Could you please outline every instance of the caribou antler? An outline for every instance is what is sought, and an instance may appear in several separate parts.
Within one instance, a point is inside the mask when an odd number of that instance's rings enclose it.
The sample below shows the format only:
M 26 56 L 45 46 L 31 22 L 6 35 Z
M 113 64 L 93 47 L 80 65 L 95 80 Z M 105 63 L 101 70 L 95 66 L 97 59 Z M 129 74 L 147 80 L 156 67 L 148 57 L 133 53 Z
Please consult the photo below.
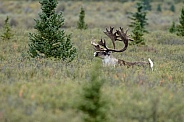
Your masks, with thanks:
M 113 44 L 114 48 L 114 49 L 109 48 L 106 46 L 106 42 L 104 38 L 104 40 L 101 39 L 98 43 L 99 44 L 97 44 L 93 42 L 91 43 L 95 48 L 96 51 L 102 51 L 111 52 L 109 51 L 116 52 L 122 52 L 126 50 L 128 46 L 128 41 L 133 41 L 133 39 L 130 39 L 128 34 L 127 36 L 127 34 L 128 28 L 125 33 L 123 29 L 123 28 L 120 27 L 120 30 L 116 30 L 116 32 L 113 32 L 113 29 L 115 28 L 110 27 L 109 31 L 106 27 L 106 32 L 104 32 L 111 40 Z M 125 46 L 121 49 L 119 50 L 115 49 L 115 41 L 121 41 L 123 42 Z M 100 47 L 102 46 L 103 48 Z
M 118 36 L 117 35 L 117 40 L 122 41 L 123 41 L 125 45 L 123 49 L 120 51 L 122 52 L 126 50 L 128 46 L 128 41 L 132 41 L 134 40 L 128 37 L 131 35 L 127 35 L 128 29 L 128 27 L 124 33 L 124 29 L 120 27 L 120 30 L 116 30 L 116 32 Z M 120 38 L 120 39 L 119 40 L 119 38 Z
M 115 48 L 115 42 L 117 39 L 116 33 L 117 32 L 113 33 L 113 29 L 115 28 L 111 27 L 110 27 L 109 31 L 106 27 L 106 31 L 103 32 L 111 39 L 111 40 L 113 44 L 114 50 Z
M 91 41 L 91 43 L 94 47 L 95 51 L 103 51 L 104 49 L 105 48 L 101 48 L 100 45 L 95 43 L 96 42 Z
M 106 32 L 104 32 L 111 40 L 113 44 L 113 49 L 107 47 L 105 39 L 103 41 L 102 39 L 96 44 L 95 42 L 91 42 L 91 43 L 94 47 L 95 50 L 94 55 L 96 57 L 102 58 L 103 64 L 106 65 L 114 65 L 114 66 L 118 64 L 119 65 L 123 65 L 129 67 L 136 65 L 139 66 L 149 65 L 152 70 L 153 70 L 153 63 L 151 59 L 149 57 L 148 61 L 134 62 L 129 62 L 119 59 L 114 58 L 111 54 L 111 52 L 123 52 L 127 49 L 129 40 L 130 41 L 132 41 L 134 40 L 128 37 L 131 35 L 127 35 L 128 30 L 127 28 L 125 32 L 124 29 L 120 27 L 119 30 L 114 31 L 116 32 L 113 32 L 114 28 L 110 27 L 109 31 L 106 27 Z M 116 41 L 120 41 L 124 43 L 124 47 L 121 49 L 116 49 L 115 43 Z
M 127 35 L 128 29 L 128 27 L 124 33 L 124 29 L 120 27 L 120 30 L 116 30 L 117 35 L 118 34 L 117 38 L 120 37 L 123 41 L 127 40 L 125 41 L 133 41 L 133 39 L 129 38 L 130 35 L 131 34 Z M 122 40 L 117 39 L 120 41 Z

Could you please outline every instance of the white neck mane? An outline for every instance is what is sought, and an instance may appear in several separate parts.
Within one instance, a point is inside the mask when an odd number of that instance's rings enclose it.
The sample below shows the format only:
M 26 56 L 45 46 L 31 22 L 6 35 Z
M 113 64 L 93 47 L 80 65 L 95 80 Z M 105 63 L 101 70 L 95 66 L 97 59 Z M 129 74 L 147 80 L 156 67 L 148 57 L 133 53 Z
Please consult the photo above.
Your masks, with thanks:
M 103 62 L 103 66 L 113 66 L 116 67 L 114 66 L 118 64 L 118 59 L 115 58 L 110 56 L 106 55 L 102 61 Z

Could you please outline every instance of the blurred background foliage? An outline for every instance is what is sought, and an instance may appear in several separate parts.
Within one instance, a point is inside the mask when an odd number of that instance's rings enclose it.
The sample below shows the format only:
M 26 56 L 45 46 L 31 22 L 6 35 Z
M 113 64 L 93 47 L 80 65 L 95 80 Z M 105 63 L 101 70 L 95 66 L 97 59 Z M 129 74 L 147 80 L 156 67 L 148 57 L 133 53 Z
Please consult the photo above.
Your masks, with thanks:
M 130 24 L 130 20 L 128 18 L 130 12 L 135 12 L 136 1 L 127 1 L 121 2 L 117 0 L 118 1 L 109 1 L 111 0 L 105 1 L 69 1 L 64 1 L 60 0 L 56 10 L 57 12 L 62 11 L 65 19 L 65 23 L 64 27 L 66 28 L 77 27 L 77 22 L 79 18 L 80 8 L 83 7 L 85 11 L 86 16 L 85 17 L 85 21 L 89 28 L 93 28 L 98 27 L 102 28 L 107 27 L 107 25 L 118 27 L 122 26 L 126 27 Z M 34 19 L 32 18 L 38 18 L 38 13 L 41 13 L 40 6 L 38 2 L 39 1 L 26 1 L 20 0 L 22 1 L 1 1 L 0 8 L 0 26 L 1 28 L 6 17 L 7 16 L 9 16 L 11 26 L 17 27 L 16 26 L 29 28 L 33 28 L 34 24 Z M 179 20 L 178 19 L 181 9 L 184 3 L 181 1 L 165 0 L 161 1 L 157 0 L 159 1 L 150 2 L 151 6 L 151 11 L 148 11 L 147 15 L 148 23 L 149 23 L 148 28 L 149 30 L 153 30 L 157 29 L 166 30 L 171 25 L 174 20 L 177 24 Z M 158 11 L 158 7 L 161 7 L 162 11 Z M 170 8 L 174 6 L 174 11 Z

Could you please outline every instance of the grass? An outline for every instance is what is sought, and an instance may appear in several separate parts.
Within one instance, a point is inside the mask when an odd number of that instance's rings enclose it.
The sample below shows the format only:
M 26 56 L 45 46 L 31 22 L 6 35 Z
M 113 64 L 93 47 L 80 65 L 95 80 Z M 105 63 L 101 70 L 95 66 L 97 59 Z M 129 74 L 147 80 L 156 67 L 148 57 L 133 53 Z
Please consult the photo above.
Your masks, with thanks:
M 56 121 L 81 122 L 83 114 L 77 110 L 78 103 L 81 99 L 82 87 L 89 82 L 91 75 L 91 70 L 95 63 L 101 63 L 100 59 L 93 58 L 93 48 L 89 43 L 94 39 L 98 40 L 102 38 L 108 39 L 102 31 L 105 30 L 104 26 L 116 25 L 115 28 L 122 24 L 115 22 L 112 18 L 102 24 L 101 19 L 106 20 L 106 16 L 116 16 L 113 11 L 115 10 L 106 6 L 103 8 L 100 7 L 103 5 L 100 1 L 89 4 L 96 7 L 90 7 L 86 6 L 86 9 L 95 12 L 100 9 L 103 14 L 104 9 L 109 10 L 109 14 L 105 12 L 104 14 L 106 14 L 104 18 L 97 12 L 96 19 L 87 17 L 87 22 L 95 20 L 94 21 L 89 29 L 80 31 L 74 27 L 75 23 L 69 22 L 70 26 L 66 25 L 70 28 L 65 28 L 66 33 L 72 33 L 72 41 L 78 51 L 78 55 L 76 59 L 69 64 L 61 61 L 56 61 L 52 59 L 32 59 L 27 56 L 28 44 L 28 33 L 34 31 L 32 27 L 28 29 L 24 24 L 13 28 L 14 37 L 8 41 L 0 40 L 0 104 L 0 121 L 5 122 L 12 122 L 43 121 L 50 122 Z M 160 26 L 152 24 L 148 26 L 152 31 L 144 36 L 147 45 L 139 47 L 131 46 L 122 54 L 113 54 L 117 57 L 129 61 L 141 61 L 150 58 L 154 61 L 154 71 L 152 72 L 147 69 L 138 67 L 134 68 L 118 67 L 103 67 L 100 71 L 99 77 L 104 80 L 104 84 L 102 88 L 102 99 L 109 101 L 109 110 L 107 114 L 110 122 L 144 122 L 159 122 L 163 121 L 172 122 L 184 122 L 184 102 L 183 104 L 184 96 L 184 56 L 184 38 L 169 33 L 165 28 L 169 23 Z M 82 4 L 86 5 L 87 3 L 78 2 L 74 5 L 69 2 L 65 2 L 66 6 L 65 12 L 69 11 L 70 7 L 78 9 L 77 6 Z M 170 18 L 162 16 L 163 19 L 172 20 L 172 15 Z M 127 27 L 128 22 L 122 23 L 123 27 Z M 30 5 L 33 8 L 37 6 L 35 3 Z M 154 11 L 149 13 L 150 16 L 154 15 Z M 70 17 L 78 19 L 77 15 Z M 122 8 L 120 7 L 116 12 L 118 13 Z M 127 3 L 123 5 L 134 4 L 132 3 Z M 120 5 L 117 3 L 113 3 L 113 5 Z M 29 18 L 35 17 L 37 15 L 34 15 Z M 69 18 L 68 14 L 65 18 Z M 95 22 L 99 20 L 99 24 Z M 3 4 L 9 4 L 4 2 Z M 25 15 L 21 13 L 20 15 Z M 127 13 L 122 13 L 123 15 Z

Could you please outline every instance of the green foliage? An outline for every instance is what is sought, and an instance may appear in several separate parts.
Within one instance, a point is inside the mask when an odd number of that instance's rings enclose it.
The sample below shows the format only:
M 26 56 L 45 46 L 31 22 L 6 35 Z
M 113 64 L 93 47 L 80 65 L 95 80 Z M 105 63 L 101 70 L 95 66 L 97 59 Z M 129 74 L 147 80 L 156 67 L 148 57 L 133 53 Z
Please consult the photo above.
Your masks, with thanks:
M 5 20 L 5 22 L 3 28 L 3 34 L 1 36 L 2 40 L 7 40 L 11 39 L 13 35 L 11 31 L 11 28 L 9 22 L 9 17 L 7 16 Z
M 170 34 L 171 33 L 175 33 L 176 31 L 176 27 L 175 22 L 172 22 L 172 24 L 170 28 L 169 29 Z
M 107 102 L 102 99 L 102 91 L 101 91 L 103 84 L 103 80 L 99 79 L 100 69 L 99 65 L 96 65 L 93 70 L 91 74 L 91 77 L 90 82 L 86 83 L 88 84 L 84 86 L 83 90 L 82 101 L 80 102 L 79 109 L 80 110 L 85 114 L 84 117 L 84 122 L 104 122 L 108 121 L 106 119 L 107 112 L 106 114 L 106 106 Z
M 142 0 L 142 2 L 143 2 L 145 6 L 145 10 L 147 10 L 151 11 L 152 8 L 150 2 L 152 1 L 150 0 Z
M 135 26 L 132 32 L 133 34 L 131 37 L 135 40 L 131 43 L 129 44 L 138 45 L 145 45 L 145 41 L 143 37 L 143 30 L 142 29 L 139 21 L 136 21 Z
M 146 24 L 147 25 L 148 25 L 146 16 L 146 12 L 144 7 L 145 7 L 143 3 L 144 2 L 138 2 L 136 8 L 137 6 L 137 12 L 133 13 L 131 13 L 131 17 L 128 17 L 132 20 L 130 25 L 128 26 L 134 28 L 136 28 L 134 27 L 138 24 L 137 23 L 136 21 L 140 22 L 140 25 L 143 31 L 146 32 L 148 31 L 145 29 Z
M 175 12 L 175 5 L 173 3 L 170 7 L 170 10 L 173 12 Z
M 184 36 L 184 7 L 181 11 L 181 15 L 179 19 L 179 25 L 177 27 L 177 35 L 180 36 Z
M 28 53 L 29 53 L 31 57 L 36 58 L 34 57 L 39 57 L 41 56 L 47 58 L 52 57 L 64 60 L 67 60 L 72 61 L 74 58 L 76 54 L 76 48 L 73 47 L 71 43 L 71 39 L 70 35 L 66 35 L 64 30 L 61 30 L 61 26 L 62 27 L 64 23 L 64 19 L 63 18 L 62 13 L 57 14 L 55 11 L 55 9 L 57 5 L 57 0 L 41 0 L 40 2 L 42 11 L 43 12 L 39 14 L 39 19 L 35 20 L 36 24 L 34 28 L 39 32 L 35 33 L 30 33 L 29 36 L 30 41 L 29 44 L 29 49 Z
M 162 12 L 162 9 L 161 4 L 158 4 L 157 6 L 157 10 L 158 12 Z
M 85 12 L 84 8 L 81 7 L 80 15 L 79 16 L 79 20 L 77 24 L 77 28 L 82 30 L 83 29 L 87 29 L 87 23 L 86 25 L 84 20 L 85 18 Z

